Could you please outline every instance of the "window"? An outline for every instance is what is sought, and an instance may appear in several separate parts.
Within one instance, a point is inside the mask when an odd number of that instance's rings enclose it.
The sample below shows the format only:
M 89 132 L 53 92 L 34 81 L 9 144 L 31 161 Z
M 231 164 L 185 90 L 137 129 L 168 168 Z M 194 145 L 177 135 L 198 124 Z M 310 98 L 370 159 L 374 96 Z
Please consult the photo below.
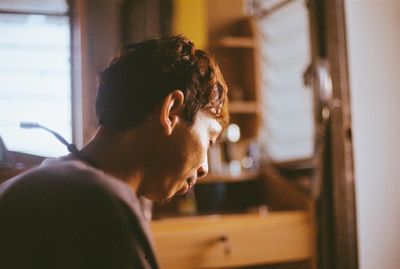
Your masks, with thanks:
M 303 75 L 311 61 L 311 56 L 308 11 L 303 1 L 291 1 L 269 13 L 265 17 L 258 19 L 258 26 L 261 43 L 260 49 L 261 59 L 263 111 L 264 115 L 262 133 L 262 137 L 266 138 L 265 147 L 269 158 L 276 162 L 283 162 L 297 160 L 308 159 L 312 157 L 314 152 L 314 127 L 312 90 L 304 85 Z M 260 9 L 269 9 L 269 5 L 273 6 L 278 1 L 256 1 Z
M 58 132 L 68 140 L 72 141 L 71 68 L 70 24 L 68 15 L 30 14 L 25 12 L 21 13 L 4 13 L 0 13 L 0 60 L 0 110 L 0 135 L 9 150 L 18 151 L 45 156 L 58 156 L 66 153 L 66 148 L 48 133 L 39 129 L 26 130 L 19 127 L 19 123 L 23 121 L 36 122 Z

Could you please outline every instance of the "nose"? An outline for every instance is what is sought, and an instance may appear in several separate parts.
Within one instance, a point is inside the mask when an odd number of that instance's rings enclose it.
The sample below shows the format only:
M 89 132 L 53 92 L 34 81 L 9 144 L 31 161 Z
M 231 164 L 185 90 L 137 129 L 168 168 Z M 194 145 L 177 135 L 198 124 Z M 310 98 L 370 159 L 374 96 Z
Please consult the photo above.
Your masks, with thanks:
M 201 178 L 205 177 L 208 173 L 208 165 L 207 160 L 198 168 L 197 173 L 197 178 Z

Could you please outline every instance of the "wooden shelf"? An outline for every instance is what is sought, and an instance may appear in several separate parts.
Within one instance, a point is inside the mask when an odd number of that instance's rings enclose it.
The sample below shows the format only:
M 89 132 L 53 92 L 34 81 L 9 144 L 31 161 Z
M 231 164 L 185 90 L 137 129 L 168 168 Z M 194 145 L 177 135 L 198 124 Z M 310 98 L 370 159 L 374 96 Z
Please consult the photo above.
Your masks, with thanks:
M 229 105 L 229 110 L 231 113 L 235 113 L 237 114 L 241 113 L 246 114 L 256 113 L 260 113 L 260 106 L 258 102 L 254 101 L 231 101 Z
M 217 47 L 236 48 L 253 48 L 256 46 L 252 37 L 247 37 L 229 36 L 225 36 L 218 40 L 215 45 Z

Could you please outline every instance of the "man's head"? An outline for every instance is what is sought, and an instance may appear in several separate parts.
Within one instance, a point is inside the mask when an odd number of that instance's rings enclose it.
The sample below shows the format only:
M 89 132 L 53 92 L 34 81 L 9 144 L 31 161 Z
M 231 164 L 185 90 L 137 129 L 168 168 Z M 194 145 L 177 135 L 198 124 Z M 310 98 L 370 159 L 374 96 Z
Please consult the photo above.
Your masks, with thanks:
M 153 111 L 155 107 L 159 106 L 167 95 L 175 90 L 181 90 L 184 95 L 184 108 L 182 112 L 184 117 L 188 122 L 193 123 L 195 116 L 200 109 L 205 109 L 214 114 L 222 126 L 226 126 L 229 117 L 227 107 L 227 88 L 218 66 L 213 58 L 201 50 L 196 50 L 192 42 L 180 35 L 166 39 L 154 39 L 126 46 L 103 72 L 100 78 L 96 102 L 96 111 L 99 123 L 117 130 L 125 130 L 137 127 L 146 119 L 147 115 Z
M 170 198 L 176 193 L 184 193 L 198 178 L 208 174 L 207 151 L 210 143 L 215 141 L 229 121 L 227 90 L 226 84 L 214 59 L 202 50 L 196 50 L 193 43 L 180 36 L 160 40 L 156 39 L 126 46 L 104 71 L 101 75 L 96 103 L 96 111 L 100 126 L 121 133 L 136 132 L 135 140 L 124 144 L 127 152 L 137 154 L 137 142 L 142 146 L 142 151 L 131 165 L 140 171 L 142 179 L 138 189 L 138 193 L 154 200 L 162 200 Z

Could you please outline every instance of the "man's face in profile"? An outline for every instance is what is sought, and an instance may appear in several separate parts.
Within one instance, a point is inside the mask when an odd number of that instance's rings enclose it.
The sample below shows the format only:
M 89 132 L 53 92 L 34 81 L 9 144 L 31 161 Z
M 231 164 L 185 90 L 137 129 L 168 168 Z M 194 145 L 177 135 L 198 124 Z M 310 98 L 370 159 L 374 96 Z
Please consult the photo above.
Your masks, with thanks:
M 155 170 L 151 171 L 151 178 L 144 178 L 147 182 L 152 181 L 151 184 L 146 183 L 146 193 L 143 194 L 152 200 L 161 201 L 170 199 L 176 194 L 180 195 L 186 193 L 196 182 L 200 178 L 205 176 L 208 172 L 208 164 L 207 153 L 210 145 L 215 143 L 222 131 L 222 127 L 212 114 L 204 111 L 199 111 L 193 124 L 190 124 L 184 120 L 180 120 L 169 137 L 163 141 L 157 141 L 159 148 L 152 164 Z

